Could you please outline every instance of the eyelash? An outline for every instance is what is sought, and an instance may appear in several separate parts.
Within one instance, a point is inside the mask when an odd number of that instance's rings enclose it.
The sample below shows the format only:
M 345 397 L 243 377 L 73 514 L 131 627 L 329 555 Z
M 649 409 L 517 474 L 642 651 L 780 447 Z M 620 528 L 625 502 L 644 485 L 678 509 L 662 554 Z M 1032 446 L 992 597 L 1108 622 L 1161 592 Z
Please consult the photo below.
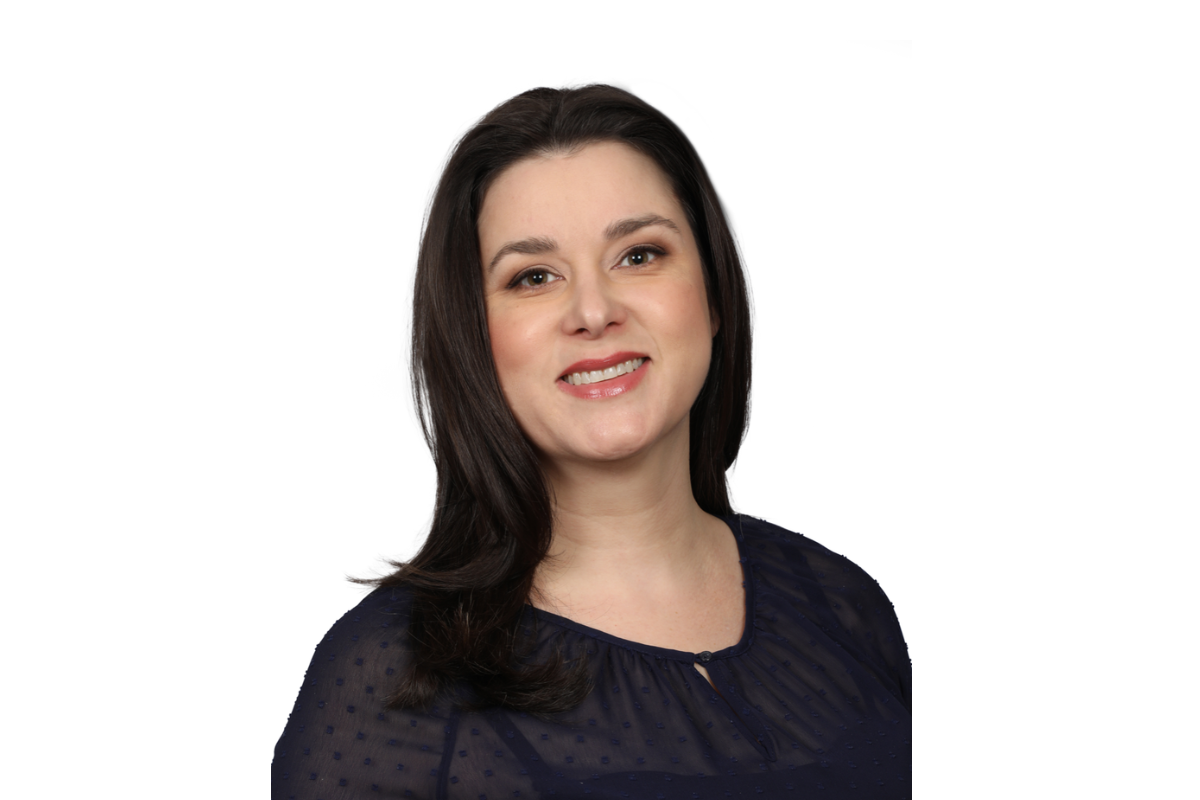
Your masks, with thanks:
M 640 253 L 647 253 L 652 255 L 656 258 L 667 255 L 666 250 L 654 245 L 638 245 L 624 252 L 618 262 L 618 266 L 631 256 Z M 540 288 L 533 286 L 524 287 L 520 284 L 529 276 L 539 273 L 553 274 L 547 267 L 533 267 L 517 274 L 508 286 L 509 290 L 521 288 L 528 289 Z M 629 264 L 629 268 L 638 269 L 646 265 L 635 265 Z
M 666 255 L 666 251 L 659 247 L 654 245 L 638 245 L 626 251 L 622 256 L 619 263 L 624 261 L 631 256 L 638 253 L 647 253 L 651 254 L 656 258 Z M 634 265 L 628 265 L 635 268 Z
M 535 267 L 523 271 L 516 276 L 510 283 L 508 289 L 534 289 L 540 287 L 534 286 L 521 286 L 521 282 L 530 276 L 539 273 L 544 273 L 548 275 L 554 275 L 551 271 L 544 267 Z

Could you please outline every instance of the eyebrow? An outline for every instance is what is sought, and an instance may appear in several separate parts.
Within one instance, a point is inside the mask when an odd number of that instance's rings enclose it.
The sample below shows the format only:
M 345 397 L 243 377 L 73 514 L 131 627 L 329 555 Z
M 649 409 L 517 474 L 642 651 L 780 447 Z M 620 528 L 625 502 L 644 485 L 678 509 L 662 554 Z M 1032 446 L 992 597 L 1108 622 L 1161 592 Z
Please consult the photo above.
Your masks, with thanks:
M 491 273 L 502 259 L 511 254 L 537 255 L 558 250 L 557 240 L 546 237 L 531 237 L 525 239 L 508 242 L 499 249 L 488 264 L 487 273 Z M 647 226 L 661 225 L 679 233 L 679 227 L 670 219 L 654 214 L 615 221 L 606 228 L 604 234 L 605 238 L 610 241 L 618 239 L 633 233 Z
M 605 238 L 611 241 L 628 235 L 644 227 L 655 225 L 661 225 L 669 228 L 679 233 L 679 228 L 673 221 L 655 214 L 649 214 L 639 217 L 626 219 L 617 221 L 609 225 L 605 231 Z
M 557 242 L 553 239 L 545 237 L 531 237 L 526 239 L 509 242 L 500 248 L 490 262 L 487 268 L 488 275 L 493 271 L 501 259 L 510 254 L 517 254 L 536 255 L 554 251 L 558 249 Z

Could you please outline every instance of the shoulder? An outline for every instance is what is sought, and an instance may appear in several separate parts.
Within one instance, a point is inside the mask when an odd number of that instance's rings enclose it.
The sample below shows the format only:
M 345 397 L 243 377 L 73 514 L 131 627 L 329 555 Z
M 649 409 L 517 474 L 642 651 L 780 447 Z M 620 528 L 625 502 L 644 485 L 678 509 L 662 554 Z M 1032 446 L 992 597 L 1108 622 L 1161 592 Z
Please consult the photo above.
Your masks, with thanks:
M 411 595 L 403 589 L 383 588 L 375 590 L 335 622 L 316 647 L 287 724 L 277 744 L 272 769 L 273 797 L 317 798 L 337 787 L 393 792 L 397 797 L 407 791 L 423 797 L 432 793 L 429 785 L 442 759 L 450 718 L 449 709 L 432 708 L 425 712 L 390 710 L 386 700 L 411 659 L 407 638 Z
M 411 658 L 408 631 L 412 602 L 411 592 L 401 588 L 382 587 L 374 590 L 336 621 L 316 646 L 301 689 L 301 694 L 344 694 L 343 687 L 352 686 L 373 706 L 385 701 L 398 677 L 409 665 Z
M 409 591 L 385 587 L 375 589 L 336 621 L 316 645 L 300 690 L 300 700 L 304 701 L 308 695 L 321 698 L 316 702 L 323 703 L 328 694 L 345 695 L 345 687 L 352 687 L 361 695 L 360 700 L 371 699 L 370 705 L 380 704 L 389 692 L 393 677 L 406 667 L 411 657 L 408 643 L 407 631 L 412 601 Z
M 766 521 L 746 515 L 737 515 L 735 519 L 740 525 L 740 532 L 748 556 L 755 559 L 781 577 L 791 577 L 799 581 L 816 581 L 828 590 L 839 592 L 850 591 L 885 597 L 879 584 L 862 568 L 848 558 L 829 549 L 805 535 L 790 531 Z
M 339 652 L 354 652 L 361 656 L 374 655 L 374 650 L 386 651 L 394 647 L 403 647 L 412 605 L 411 591 L 393 587 L 380 587 L 371 592 L 333 624 L 317 647 L 318 655 L 324 653 L 336 659 Z
M 910 706 L 911 662 L 895 608 L 878 582 L 854 562 L 805 536 L 748 515 L 737 515 L 734 520 L 739 527 L 745 555 L 754 570 L 756 591 L 799 612 L 863 664 L 869 667 Z

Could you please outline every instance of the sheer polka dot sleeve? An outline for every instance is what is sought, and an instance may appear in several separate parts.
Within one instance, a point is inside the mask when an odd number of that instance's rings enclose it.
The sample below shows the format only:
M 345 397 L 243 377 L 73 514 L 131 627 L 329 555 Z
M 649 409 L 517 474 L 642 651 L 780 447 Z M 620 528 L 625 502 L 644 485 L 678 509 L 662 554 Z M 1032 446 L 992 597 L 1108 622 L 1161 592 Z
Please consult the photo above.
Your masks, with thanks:
M 378 590 L 334 625 L 316 650 L 284 732 L 277 745 L 272 770 L 273 799 L 311 800 L 376 796 L 401 797 L 434 797 L 438 793 L 439 768 L 455 735 L 456 718 L 436 708 L 429 713 L 385 711 L 383 703 L 408 656 L 403 639 L 407 608 L 390 590 Z
M 758 539 L 753 546 L 757 551 L 760 577 L 765 591 L 770 591 L 817 624 L 828 637 L 850 653 L 859 664 L 870 669 L 874 676 L 911 712 L 911 661 L 893 606 L 881 587 L 869 574 L 848 559 L 807 538 L 758 520 L 752 520 L 766 535 Z

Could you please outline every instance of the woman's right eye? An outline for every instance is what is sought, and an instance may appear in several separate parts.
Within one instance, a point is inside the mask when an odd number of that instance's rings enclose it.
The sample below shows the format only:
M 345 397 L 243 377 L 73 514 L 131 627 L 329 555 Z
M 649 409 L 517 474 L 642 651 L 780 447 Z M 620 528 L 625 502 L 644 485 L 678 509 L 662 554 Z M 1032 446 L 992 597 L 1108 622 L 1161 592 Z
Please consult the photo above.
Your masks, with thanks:
M 560 279 L 560 278 L 544 268 L 534 268 L 520 274 L 514 281 L 512 285 L 527 288 L 536 288 Z

